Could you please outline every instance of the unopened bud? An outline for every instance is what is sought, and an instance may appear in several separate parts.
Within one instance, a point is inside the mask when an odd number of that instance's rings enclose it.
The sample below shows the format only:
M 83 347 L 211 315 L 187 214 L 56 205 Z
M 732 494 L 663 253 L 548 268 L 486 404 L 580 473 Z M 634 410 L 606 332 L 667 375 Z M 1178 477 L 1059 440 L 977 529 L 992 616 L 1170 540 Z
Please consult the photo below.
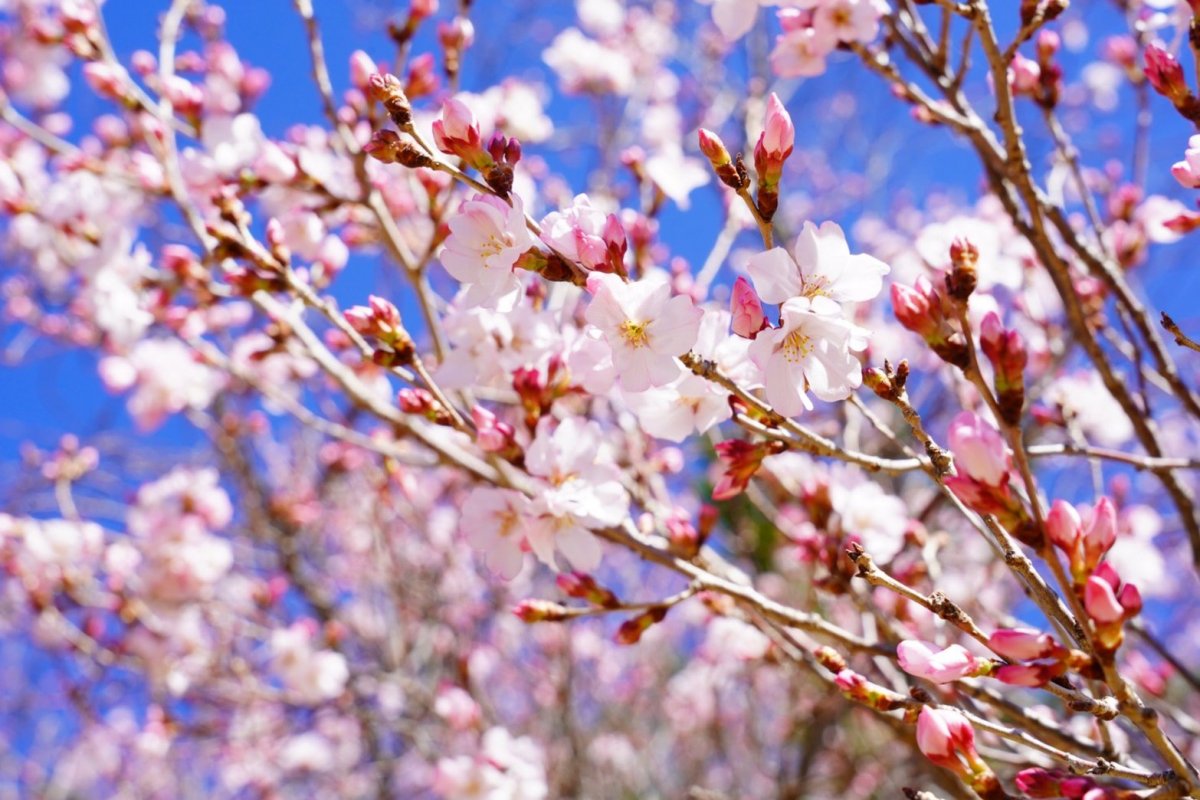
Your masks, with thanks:
M 570 609 L 565 606 L 547 600 L 529 599 L 520 602 L 513 609 L 514 615 L 525 623 L 550 622 L 559 621 L 569 618 L 571 614 Z

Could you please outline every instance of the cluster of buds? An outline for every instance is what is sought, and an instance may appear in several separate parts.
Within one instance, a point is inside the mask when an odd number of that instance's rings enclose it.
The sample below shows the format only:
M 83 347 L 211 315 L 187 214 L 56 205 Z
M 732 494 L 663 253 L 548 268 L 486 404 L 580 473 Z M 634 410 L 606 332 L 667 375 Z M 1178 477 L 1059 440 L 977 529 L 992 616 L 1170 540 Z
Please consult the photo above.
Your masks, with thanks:
M 1038 35 L 1036 46 L 1036 60 L 1029 59 L 1019 53 L 1015 54 L 1008 70 L 1008 79 L 1012 92 L 1016 96 L 1028 96 L 1043 108 L 1052 109 L 1057 105 L 1061 93 L 1062 69 L 1054 59 L 1061 47 L 1061 39 L 1055 31 L 1043 30 Z
M 995 775 L 976 751 L 974 730 L 969 721 L 957 710 L 927 706 L 922 708 L 917 720 L 916 738 L 919 749 L 933 763 L 956 774 L 970 785 L 973 790 L 985 799 L 1006 797 Z
M 515 137 L 506 137 L 497 131 L 488 142 L 487 152 L 493 162 L 482 170 L 485 181 L 500 197 L 507 198 L 511 192 L 514 178 L 514 168 L 521 158 L 521 145 Z
M 724 466 L 725 472 L 713 489 L 712 496 L 714 500 L 727 500 L 742 493 L 761 466 L 762 462 L 767 456 L 783 452 L 786 447 L 782 442 L 775 441 L 754 443 L 739 439 L 729 439 L 716 444 L 715 449 L 719 459 Z
M 913 288 L 895 282 L 891 288 L 891 299 L 895 316 L 902 326 L 920 336 L 933 351 L 944 361 L 960 368 L 966 368 L 970 362 L 969 349 L 961 332 L 951 325 L 946 300 L 934 287 L 929 279 L 923 275 L 917 278 Z
M 754 160 L 757 180 L 756 193 L 756 205 L 762 218 L 767 221 L 772 220 L 778 208 L 780 183 L 784 163 L 793 152 L 795 131 L 791 118 L 776 94 L 772 93 L 768 99 L 764 129 L 755 145 Z
M 1028 768 L 1017 773 L 1015 780 L 1016 786 L 1026 797 L 1039 799 L 1066 798 L 1082 800 L 1113 800 L 1127 795 L 1123 792 L 1119 793 L 1098 784 L 1094 779 L 1059 771 L 1040 768 Z
M 355 306 L 343 312 L 344 319 L 355 331 L 364 337 L 375 340 L 374 362 L 382 366 L 400 366 L 412 363 L 415 356 L 415 346 L 411 337 L 403 326 L 398 309 L 390 302 L 377 296 L 370 295 L 367 306 Z
M 525 414 L 525 422 L 530 430 L 535 429 L 539 420 L 547 413 L 555 401 L 569 392 L 571 381 L 569 372 L 560 356 L 555 355 L 548 361 L 544 372 L 536 367 L 520 367 L 513 371 L 512 385 L 520 401 Z
M 1031 687 L 1041 686 L 1064 674 L 1076 654 L 1061 645 L 1050 635 L 1027 629 L 999 629 L 989 637 L 988 646 L 993 652 L 1013 663 L 998 666 L 992 674 L 996 679 L 1011 685 Z
M 1005 329 L 997 313 L 989 312 L 984 318 L 980 326 L 980 347 L 994 368 L 994 387 L 1002 420 L 1009 425 L 1019 425 L 1025 400 L 1024 371 L 1028 358 L 1023 339 L 1017 331 Z
M 739 276 L 734 283 L 731 295 L 731 328 L 733 333 L 744 338 L 755 339 L 759 332 L 768 327 L 768 321 L 764 312 L 761 300 L 755 290 L 745 277 Z
M 747 170 L 740 154 L 734 160 L 718 135 L 711 131 L 701 128 L 698 133 L 699 147 L 702 153 L 708 160 L 718 178 L 726 185 L 739 192 L 747 188 L 750 182 Z
M 1064 553 L 1068 560 L 1075 591 L 1082 599 L 1084 608 L 1095 629 L 1099 648 L 1110 655 L 1119 647 L 1123 639 L 1123 622 L 1140 612 L 1143 603 L 1137 586 L 1122 582 L 1114 567 L 1103 559 L 1116 541 L 1118 524 L 1116 508 L 1106 496 L 1097 502 L 1086 524 L 1073 505 L 1060 500 L 1055 501 L 1046 520 L 1046 531 L 1051 542 Z
M 516 459 L 521 454 L 521 449 L 515 439 L 515 431 L 511 425 L 498 419 L 494 413 L 484 407 L 476 405 L 472 408 L 471 415 L 476 431 L 476 442 L 484 452 L 494 453 L 510 460 Z
M 1046 528 L 1050 541 L 1064 553 L 1069 561 L 1071 575 L 1077 587 L 1082 586 L 1097 568 L 1105 555 L 1115 543 L 1117 532 L 1117 514 L 1113 503 L 1106 497 L 1102 497 L 1093 509 L 1089 523 L 1085 526 L 1079 513 L 1072 504 L 1057 499 L 1053 504 L 1046 520 Z
M 1123 623 L 1140 613 L 1143 602 L 1139 591 L 1134 584 L 1123 583 L 1115 569 L 1109 562 L 1100 564 L 1083 586 L 1083 605 L 1095 631 L 1097 648 L 1101 655 L 1111 658 L 1123 641 Z
M 945 484 L 961 501 L 978 513 L 994 515 L 1002 525 L 1021 541 L 1034 547 L 1039 546 L 1041 537 L 1020 499 L 1011 488 L 1009 478 L 1012 467 L 1011 453 L 999 432 L 991 425 L 972 412 L 961 412 L 951 423 L 948 436 L 950 449 L 954 457 L 955 473 L 945 478 Z
M 570 597 L 584 600 L 597 607 L 609 609 L 620 607 L 620 600 L 612 591 L 596 582 L 596 580 L 586 573 L 576 571 L 567 573 L 560 573 L 556 579 L 557 586 L 563 593 Z
M 1187 83 L 1182 65 L 1174 55 L 1167 50 L 1161 42 L 1152 42 L 1145 48 L 1144 55 L 1145 62 L 1144 73 L 1147 80 L 1156 91 L 1171 101 L 1181 115 L 1194 122 L 1200 122 L 1200 101 L 1191 91 Z
M 397 403 L 402 412 L 420 416 L 437 425 L 449 427 L 454 425 L 454 419 L 451 413 L 427 390 L 420 388 L 402 388 L 397 395 Z
M 449 155 L 453 155 L 480 172 L 490 187 L 504 198 L 512 191 L 513 169 L 521 157 L 521 147 L 518 139 L 506 137 L 499 133 L 494 134 L 485 146 L 477 119 L 468 106 L 456 98 L 449 98 L 443 105 L 440 117 L 432 125 L 434 141 L 438 149 Z

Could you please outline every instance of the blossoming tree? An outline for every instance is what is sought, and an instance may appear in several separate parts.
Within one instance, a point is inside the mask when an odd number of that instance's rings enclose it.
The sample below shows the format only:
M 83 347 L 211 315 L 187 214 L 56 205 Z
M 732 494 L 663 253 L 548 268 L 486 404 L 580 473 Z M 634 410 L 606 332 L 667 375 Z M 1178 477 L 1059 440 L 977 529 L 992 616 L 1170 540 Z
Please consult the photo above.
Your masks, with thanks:
M 28 797 L 861 798 L 1200 798 L 1200 674 L 1198 632 L 1200 382 L 1191 244 L 1200 171 L 1200 3 L 1190 0 L 726 0 L 527 1 L 506 29 L 501 4 L 413 0 L 370 22 L 360 49 L 326 33 L 357 3 L 262 0 L 306 54 L 286 71 L 287 107 L 320 109 L 319 122 L 268 125 L 272 75 L 242 58 L 232 25 L 244 4 L 161 0 L 155 36 L 126 51 L 114 44 L 118 10 L 94 0 L 0 0 L 0 192 L 5 382 L 71 350 L 103 384 L 136 429 L 66 430 L 11 457 L 0 522 L 3 792 Z

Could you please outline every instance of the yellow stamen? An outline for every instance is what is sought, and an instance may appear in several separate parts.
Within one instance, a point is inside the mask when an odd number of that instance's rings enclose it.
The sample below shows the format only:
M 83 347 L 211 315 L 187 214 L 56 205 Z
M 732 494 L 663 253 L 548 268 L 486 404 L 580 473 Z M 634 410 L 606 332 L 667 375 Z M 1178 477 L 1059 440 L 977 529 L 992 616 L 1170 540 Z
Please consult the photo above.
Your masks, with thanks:
M 777 352 L 782 352 L 786 360 L 791 363 L 797 363 L 809 355 L 813 349 L 811 338 L 803 333 L 800 329 L 796 329 L 786 336 L 778 348 Z
M 636 322 L 632 320 L 626 320 L 621 324 L 619 329 L 623 339 L 627 345 L 635 349 L 648 346 L 649 344 L 649 337 L 646 329 L 648 323 L 644 322 Z

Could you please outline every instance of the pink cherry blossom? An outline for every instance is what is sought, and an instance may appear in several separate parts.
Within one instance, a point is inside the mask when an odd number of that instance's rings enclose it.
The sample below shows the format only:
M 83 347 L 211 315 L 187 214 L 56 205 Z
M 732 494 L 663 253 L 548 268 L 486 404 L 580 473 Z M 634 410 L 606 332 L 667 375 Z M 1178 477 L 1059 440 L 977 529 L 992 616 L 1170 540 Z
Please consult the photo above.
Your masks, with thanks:
M 830 402 L 844 399 L 861 384 L 861 364 L 853 354 L 866 348 L 869 332 L 843 319 L 838 305 L 829 298 L 819 295 L 812 298 L 795 296 L 782 304 L 781 327 L 763 330 L 750 346 L 750 356 L 765 375 L 765 397 L 778 412 L 786 416 L 796 416 L 813 406 L 807 395 L 809 391 L 822 400 Z
M 588 278 L 588 289 L 594 295 L 585 315 L 588 322 L 601 331 L 613 352 L 614 362 L 622 365 L 618 380 L 624 390 L 636 392 L 663 385 L 679 377 L 681 368 L 675 358 L 689 351 L 696 340 L 702 313 L 689 298 L 681 296 L 670 297 L 670 286 L 660 277 L 650 277 L 627 283 L 615 276 L 595 273 Z
M 530 473 L 543 479 L 547 484 L 534 498 L 530 508 L 531 518 L 526 536 L 532 550 L 543 563 L 556 568 L 555 551 L 561 552 L 576 571 L 591 572 L 599 565 L 602 549 L 592 530 L 619 525 L 627 518 L 629 503 L 628 494 L 618 481 L 619 474 L 602 444 L 600 430 L 596 424 L 570 419 L 556 425 L 548 418 L 538 424 L 537 435 L 527 451 L 526 463 Z
M 1188 147 L 1185 152 L 1185 159 L 1175 163 L 1171 168 L 1171 172 L 1180 184 L 1187 188 L 1193 189 L 1200 188 L 1200 135 L 1194 135 L 1189 140 Z
M 502 578 L 511 579 L 520 571 L 524 560 L 522 545 L 531 516 L 531 503 L 522 493 L 511 490 L 480 487 L 473 490 L 463 503 L 460 526 L 472 547 L 479 551 L 489 568 Z
M 441 254 L 442 264 L 451 275 L 467 286 L 463 301 L 467 305 L 495 305 L 512 301 L 511 295 L 519 289 L 520 283 L 513 270 L 518 257 L 534 245 L 534 239 L 526 227 L 522 203 L 518 197 L 512 197 L 512 205 L 493 196 L 478 196 L 467 202 L 449 224 L 451 233 Z
M 813 26 L 797 26 L 790 28 L 785 22 L 785 32 L 778 37 L 770 56 L 770 61 L 773 71 L 782 78 L 811 77 L 823 74 L 826 69 L 826 57 L 832 53 L 837 43 L 836 38 L 821 33 Z M 779 12 L 782 21 L 789 10 Z M 791 11 L 796 14 L 804 13 Z
M 1011 455 L 1000 434 L 994 427 L 972 412 L 961 412 L 951 423 L 948 438 L 957 469 L 971 478 L 988 486 L 998 487 L 1005 484 L 1010 466 Z
M 349 675 L 347 661 L 342 654 L 318 647 L 315 641 L 315 625 L 301 620 L 288 628 L 273 631 L 270 641 L 273 668 L 283 681 L 285 688 L 296 702 L 307 705 L 314 705 L 338 698 L 345 690 Z
M 841 227 L 832 222 L 823 222 L 819 228 L 806 221 L 790 255 L 780 246 L 752 256 L 746 267 L 762 299 L 770 303 L 782 303 L 793 297 L 827 297 L 838 302 L 858 302 L 874 299 L 882 289 L 882 277 L 890 272 L 888 266 L 866 254 L 851 254 Z

